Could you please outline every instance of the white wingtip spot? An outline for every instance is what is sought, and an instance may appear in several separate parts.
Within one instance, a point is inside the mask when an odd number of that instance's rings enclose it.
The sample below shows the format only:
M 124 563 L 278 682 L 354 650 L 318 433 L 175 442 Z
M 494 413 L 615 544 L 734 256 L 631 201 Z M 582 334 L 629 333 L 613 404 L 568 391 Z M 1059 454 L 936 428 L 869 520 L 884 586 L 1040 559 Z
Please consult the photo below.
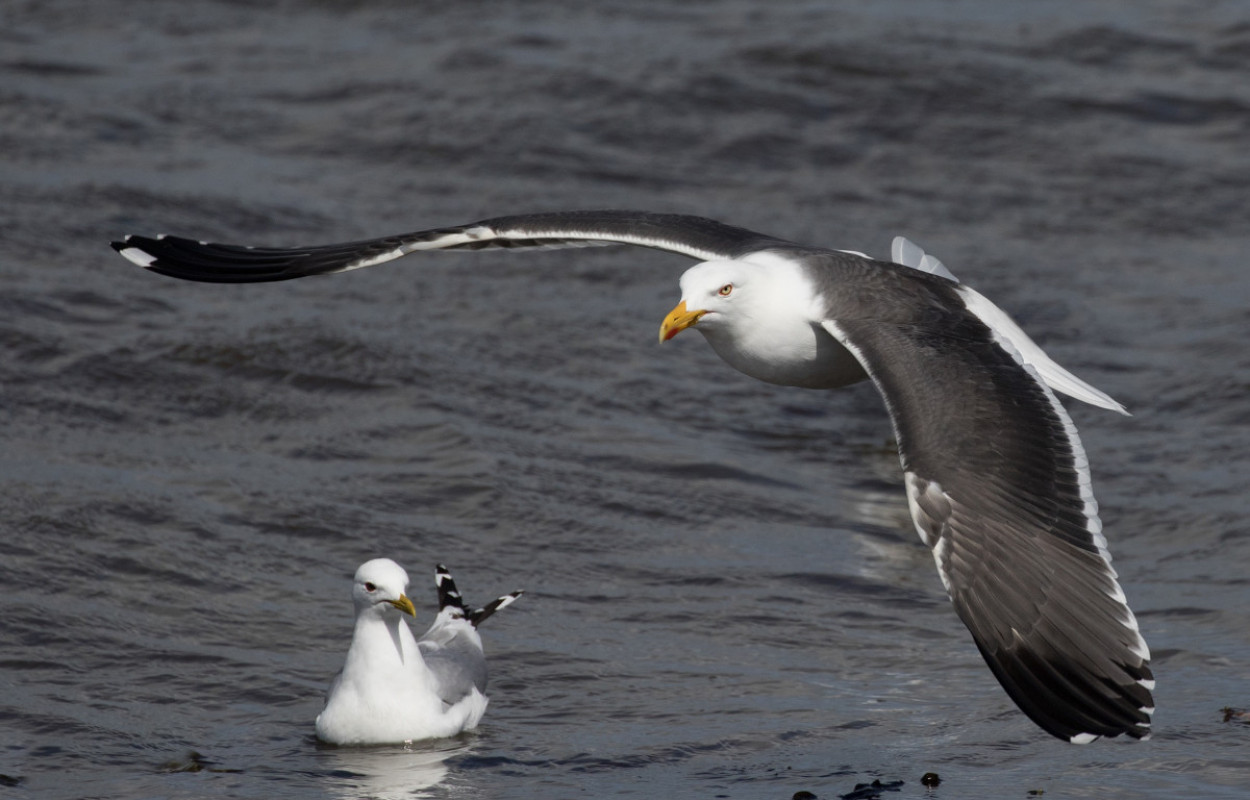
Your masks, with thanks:
M 1140 679 L 1138 682 L 1142 687 L 1150 691 L 1154 690 L 1157 682 L 1153 679 Z M 1146 713 L 1153 713 L 1153 707 Z
M 1100 738 L 1099 735 L 1088 733 L 1082 733 L 1070 737 L 1070 742 L 1074 744 L 1088 744 Z
M 157 260 L 156 257 L 136 247 L 128 247 L 117 251 L 128 260 L 137 265 L 144 268 L 148 268 Z
M 500 598 L 500 602 L 496 609 L 496 610 L 500 610 L 510 605 L 514 602 L 521 596 L 522 592 L 519 591 Z

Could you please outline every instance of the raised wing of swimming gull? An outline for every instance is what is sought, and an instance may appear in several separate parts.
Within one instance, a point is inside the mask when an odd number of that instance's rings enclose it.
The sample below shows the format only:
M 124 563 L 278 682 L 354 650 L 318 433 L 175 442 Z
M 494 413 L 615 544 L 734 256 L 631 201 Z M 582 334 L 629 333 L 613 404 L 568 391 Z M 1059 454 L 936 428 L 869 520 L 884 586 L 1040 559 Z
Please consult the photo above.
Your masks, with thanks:
M 522 591 L 513 592 L 495 599 L 484 607 L 476 609 L 467 609 L 450 573 L 444 565 L 438 564 L 435 578 L 438 591 L 440 611 L 432 625 L 418 641 L 418 646 L 427 666 L 438 680 L 440 696 L 447 704 L 454 704 L 459 698 L 472 694 L 473 690 L 484 693 L 487 685 L 487 668 L 481 638 L 477 631 L 479 625 L 496 611 L 509 605 L 522 595 Z
M 1110 565 L 1082 443 L 1051 388 L 1099 406 L 1124 411 L 1116 401 L 1057 366 L 994 303 L 950 278 L 944 266 L 918 248 L 896 245 L 895 265 L 854 253 L 802 246 L 702 218 L 641 212 L 599 211 L 521 215 L 353 243 L 286 249 L 207 244 L 176 237 L 130 237 L 112 244 L 125 258 L 154 271 L 190 280 L 225 282 L 274 281 L 372 266 L 418 251 L 629 244 L 674 252 L 702 261 L 681 276 L 682 302 L 663 320 L 661 341 L 693 325 L 727 363 L 761 381 L 829 389 L 871 377 L 886 402 L 898 440 L 908 500 L 920 538 L 933 550 L 942 581 L 990 668 L 1022 710 L 1047 732 L 1080 743 L 1105 735 L 1148 736 L 1153 704 L 1149 652 Z

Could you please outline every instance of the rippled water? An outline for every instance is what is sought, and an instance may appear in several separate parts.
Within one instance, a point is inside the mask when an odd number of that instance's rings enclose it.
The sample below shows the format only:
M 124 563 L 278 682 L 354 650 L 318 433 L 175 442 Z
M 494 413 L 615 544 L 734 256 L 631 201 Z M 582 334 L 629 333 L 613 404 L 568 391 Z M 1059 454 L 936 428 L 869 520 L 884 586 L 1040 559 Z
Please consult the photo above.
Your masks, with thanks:
M 1250 214 L 1250 11 L 1236 2 L 882 3 L 634 3 L 30 2 L 0 7 L 0 452 L 5 478 L 0 504 L 0 795 L 19 797 L 575 797 L 835 797 L 875 778 L 906 783 L 884 797 L 1241 797 L 1250 774 L 1250 727 L 1222 721 L 1221 707 L 1250 705 L 1250 542 L 1244 518 L 1250 475 Z M 685 260 L 635 249 L 432 256 L 332 278 L 253 287 L 188 285 L 136 270 L 106 247 L 124 232 L 161 232 L 268 245 L 347 240 L 537 209 L 632 207 L 702 214 L 795 240 L 885 254 L 890 236 L 904 232 L 1013 314 L 1059 361 L 1131 407 L 1131 419 L 1076 405 L 1117 567 L 1155 655 L 1159 708 L 1152 742 L 1063 746 L 1027 722 L 996 685 L 952 611 L 908 519 L 887 418 L 871 386 L 826 393 L 770 387 L 733 373 L 696 336 L 654 345 Z M 349 578 L 357 563 L 389 554 L 423 583 L 446 561 L 471 600 L 525 587 L 525 599 L 486 625 L 493 703 L 477 734 L 410 750 L 319 748 L 311 725 L 350 636 Z M 932 793 L 918 782 L 926 771 L 944 779 Z

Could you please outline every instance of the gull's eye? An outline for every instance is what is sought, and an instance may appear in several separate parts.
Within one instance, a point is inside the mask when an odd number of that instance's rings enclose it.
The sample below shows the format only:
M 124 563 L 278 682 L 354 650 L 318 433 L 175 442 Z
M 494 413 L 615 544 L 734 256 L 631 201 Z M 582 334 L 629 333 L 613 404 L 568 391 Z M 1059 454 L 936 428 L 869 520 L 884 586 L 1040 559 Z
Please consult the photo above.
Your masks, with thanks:
M 723 285 L 718 291 L 718 294 L 723 297 L 728 296 L 732 293 L 734 287 L 732 283 Z
M 371 582 L 367 582 L 363 585 L 366 591 L 371 593 L 376 590 L 376 586 Z

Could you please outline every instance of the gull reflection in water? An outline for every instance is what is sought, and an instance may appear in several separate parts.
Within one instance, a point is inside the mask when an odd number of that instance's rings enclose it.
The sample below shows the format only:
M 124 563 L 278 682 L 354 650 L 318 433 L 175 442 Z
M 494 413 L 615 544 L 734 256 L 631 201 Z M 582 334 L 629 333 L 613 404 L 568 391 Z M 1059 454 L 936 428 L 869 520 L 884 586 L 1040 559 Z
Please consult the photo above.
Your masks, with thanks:
M 320 754 L 328 772 L 328 787 L 333 795 L 352 800 L 409 800 L 432 797 L 432 790 L 445 780 L 449 771 L 446 762 L 451 757 L 471 752 L 470 743 L 443 740 L 402 745 L 366 747 L 324 747 Z

